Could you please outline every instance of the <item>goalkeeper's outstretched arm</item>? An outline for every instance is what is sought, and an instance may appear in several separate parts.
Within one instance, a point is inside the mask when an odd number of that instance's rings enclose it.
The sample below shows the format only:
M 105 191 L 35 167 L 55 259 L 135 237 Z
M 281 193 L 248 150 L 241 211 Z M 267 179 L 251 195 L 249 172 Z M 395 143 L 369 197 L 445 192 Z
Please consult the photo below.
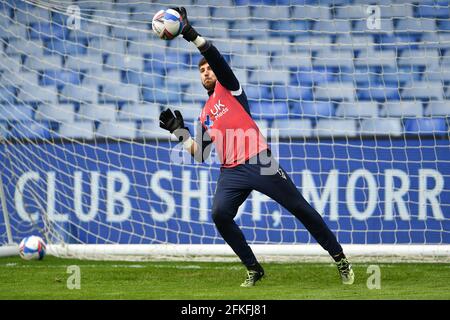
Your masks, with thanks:
M 190 42 L 194 43 L 206 60 L 219 81 L 224 87 L 233 92 L 241 91 L 241 88 L 238 80 L 228 64 L 214 45 L 209 41 L 201 36 L 190 24 L 187 18 L 186 8 L 182 7 L 180 8 L 172 8 L 179 12 L 181 17 L 182 17 L 184 26 L 182 32 L 183 38 Z

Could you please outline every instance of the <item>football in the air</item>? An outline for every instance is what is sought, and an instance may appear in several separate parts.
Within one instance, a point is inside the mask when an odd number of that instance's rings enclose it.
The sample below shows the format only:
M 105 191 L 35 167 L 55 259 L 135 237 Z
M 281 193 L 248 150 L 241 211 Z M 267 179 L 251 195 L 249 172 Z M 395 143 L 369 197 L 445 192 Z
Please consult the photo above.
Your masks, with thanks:
M 157 34 L 159 38 L 166 40 L 171 40 L 178 36 L 181 32 L 183 27 L 182 19 L 179 13 L 175 10 L 171 9 L 161 10 L 156 13 L 153 18 L 152 23 L 152 27 L 153 31 Z
M 22 240 L 19 246 L 19 252 L 21 257 L 25 260 L 42 260 L 46 253 L 46 245 L 43 239 L 38 236 L 34 235 L 27 237 Z

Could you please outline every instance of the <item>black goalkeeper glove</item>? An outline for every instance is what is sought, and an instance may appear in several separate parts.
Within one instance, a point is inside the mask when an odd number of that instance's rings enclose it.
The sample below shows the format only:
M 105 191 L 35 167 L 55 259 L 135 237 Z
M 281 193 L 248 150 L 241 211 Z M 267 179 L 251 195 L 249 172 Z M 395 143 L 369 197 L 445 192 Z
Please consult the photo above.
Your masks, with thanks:
M 194 41 L 200 35 L 190 24 L 187 17 L 187 13 L 185 8 L 183 7 L 174 7 L 173 10 L 177 11 L 180 15 L 182 19 L 183 23 L 183 28 L 181 32 L 183 36 L 183 38 L 190 42 Z
M 160 123 L 160 127 L 174 134 L 180 142 L 185 142 L 190 136 L 190 132 L 188 128 L 184 124 L 184 120 L 179 110 L 175 110 L 175 114 L 169 109 L 168 109 L 161 112 L 159 119 Z

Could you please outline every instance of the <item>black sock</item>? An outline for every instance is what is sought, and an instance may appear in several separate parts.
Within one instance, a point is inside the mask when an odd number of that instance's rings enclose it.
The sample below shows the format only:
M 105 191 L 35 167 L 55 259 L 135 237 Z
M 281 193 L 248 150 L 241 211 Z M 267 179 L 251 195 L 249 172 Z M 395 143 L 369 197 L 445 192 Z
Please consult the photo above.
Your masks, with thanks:
M 261 265 L 257 262 L 256 263 L 250 266 L 247 266 L 247 270 L 250 271 L 255 271 L 264 273 L 264 271 Z
M 337 254 L 339 255 L 333 256 L 333 259 L 336 261 L 334 262 L 338 262 L 342 259 L 346 258 L 345 254 L 342 252 L 341 253 Z

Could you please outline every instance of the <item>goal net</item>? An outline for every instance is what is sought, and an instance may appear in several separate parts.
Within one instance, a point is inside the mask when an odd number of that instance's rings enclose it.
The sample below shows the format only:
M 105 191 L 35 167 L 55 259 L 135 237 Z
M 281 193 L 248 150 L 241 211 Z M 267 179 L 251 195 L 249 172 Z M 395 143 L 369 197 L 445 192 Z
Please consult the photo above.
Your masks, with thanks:
M 180 109 L 192 133 L 207 95 L 201 84 L 197 64 L 201 57 L 197 49 L 180 37 L 170 41 L 159 40 L 151 29 L 152 16 L 159 10 L 184 5 L 191 22 L 201 35 L 212 41 L 230 64 L 248 97 L 252 114 L 280 162 L 304 196 L 322 215 L 348 253 L 366 255 L 406 254 L 440 256 L 450 253 L 450 154 L 449 131 L 450 99 L 450 1 L 326 0 L 185 0 L 181 1 L 115 0 L 42 1 L 0 0 L 0 197 L 2 212 L 0 216 L 0 246 L 5 250 L 31 233 L 45 237 L 54 255 L 65 256 L 106 258 L 113 254 L 146 255 L 232 254 L 215 228 L 210 211 L 220 168 L 216 154 L 203 164 L 197 164 L 167 132 L 159 128 L 159 113 L 166 108 Z M 263 194 L 253 192 L 239 209 L 236 220 L 257 254 L 325 254 L 308 232 L 289 212 Z

